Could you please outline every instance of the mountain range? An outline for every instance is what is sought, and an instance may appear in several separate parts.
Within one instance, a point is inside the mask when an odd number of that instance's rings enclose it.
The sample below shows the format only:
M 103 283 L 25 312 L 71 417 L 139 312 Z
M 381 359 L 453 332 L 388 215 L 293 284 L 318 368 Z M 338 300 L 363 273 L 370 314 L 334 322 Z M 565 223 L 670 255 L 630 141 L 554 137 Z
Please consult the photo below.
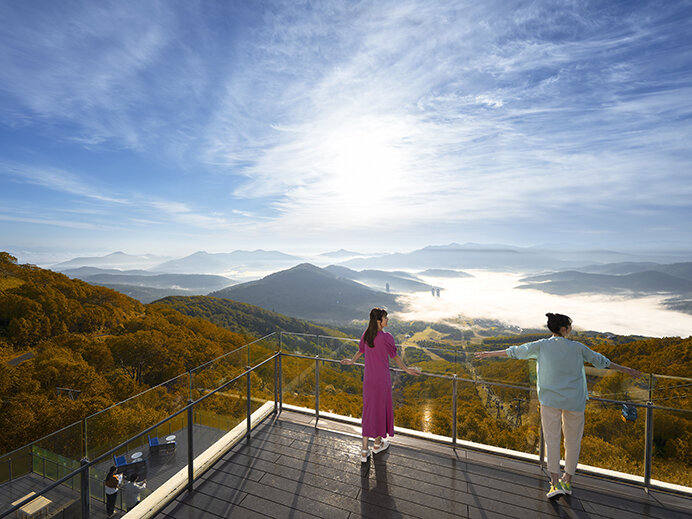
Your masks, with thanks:
M 535 289 L 554 294 L 565 295 L 584 293 L 611 294 L 627 294 L 633 296 L 660 294 L 676 296 L 675 300 L 666 301 L 667 306 L 679 310 L 685 307 L 686 298 L 692 296 L 692 262 L 663 265 L 649 262 L 628 262 L 603 265 L 592 265 L 583 269 L 591 272 L 584 272 L 575 270 L 561 271 L 522 278 L 523 284 L 517 287 L 523 289 Z M 608 273 L 593 273 L 594 270 Z
M 323 253 L 318 257 L 331 259 L 335 263 L 352 269 L 411 270 L 440 269 L 457 271 L 463 269 L 477 269 L 532 272 L 551 270 L 579 270 L 584 272 L 621 274 L 634 272 L 615 271 L 611 272 L 597 270 L 605 264 L 616 265 L 615 269 L 640 268 L 648 264 L 658 271 L 660 265 L 687 260 L 692 257 L 691 252 L 627 253 L 605 250 L 577 250 L 547 246 L 535 247 L 520 247 L 498 244 L 452 243 L 447 245 L 433 245 L 405 253 L 365 254 L 344 249 Z M 229 253 L 211 253 L 200 251 L 181 258 L 166 258 L 149 254 L 137 256 L 117 252 L 101 257 L 81 257 L 51 266 L 51 270 L 60 271 L 82 267 L 116 268 L 121 270 L 142 269 L 160 273 L 210 274 L 228 274 L 240 278 L 242 273 L 266 272 L 294 266 L 308 260 L 301 256 L 259 249 L 254 251 L 237 250 Z
M 83 267 L 115 268 L 144 269 L 153 267 L 171 258 L 149 254 L 141 255 L 131 255 L 119 251 L 103 256 L 79 257 L 51 266 L 51 270 L 61 272 L 65 270 Z
M 197 252 L 183 258 L 172 260 L 159 264 L 155 269 L 162 272 L 194 274 L 204 273 L 209 274 L 218 274 L 246 268 L 255 269 L 272 269 L 288 267 L 302 261 L 302 258 L 277 251 L 266 251 L 262 250 L 248 251 L 238 250 L 230 253 L 210 253 L 203 251 Z

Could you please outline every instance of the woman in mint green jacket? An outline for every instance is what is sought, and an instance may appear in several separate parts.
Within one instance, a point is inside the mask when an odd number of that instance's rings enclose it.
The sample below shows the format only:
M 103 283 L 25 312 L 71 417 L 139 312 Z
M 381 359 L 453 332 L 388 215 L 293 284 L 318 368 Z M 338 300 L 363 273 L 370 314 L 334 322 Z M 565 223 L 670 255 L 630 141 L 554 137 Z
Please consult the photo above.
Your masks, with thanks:
M 634 369 L 616 364 L 581 343 L 567 339 L 572 330 L 572 321 L 567 315 L 548 313 L 548 328 L 553 333 L 552 337 L 501 350 L 475 353 L 476 358 L 505 357 L 516 359 L 536 359 L 538 399 L 541 405 L 541 421 L 546 446 L 548 469 L 551 475 L 551 485 L 547 497 L 551 498 L 573 493 L 571 482 L 576 469 L 584 426 L 584 410 L 588 398 L 584 362 L 589 363 L 600 369 L 610 368 L 637 377 L 641 376 L 640 372 Z M 559 475 L 561 425 L 564 436 L 565 452 L 565 471 L 561 479 Z

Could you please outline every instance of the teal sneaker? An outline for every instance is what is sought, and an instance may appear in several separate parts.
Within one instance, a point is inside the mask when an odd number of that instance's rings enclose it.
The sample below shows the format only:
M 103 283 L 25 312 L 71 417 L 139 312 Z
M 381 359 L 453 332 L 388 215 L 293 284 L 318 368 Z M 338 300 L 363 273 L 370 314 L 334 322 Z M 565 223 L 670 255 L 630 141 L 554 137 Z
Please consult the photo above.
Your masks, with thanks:
M 560 484 L 554 485 L 551 483 L 549 492 L 547 494 L 546 492 L 546 497 L 550 499 L 559 497 L 560 496 L 565 494 L 565 493 Z
M 570 482 L 567 482 L 561 479 L 560 478 L 559 483 L 559 484 L 565 494 L 570 495 L 572 494 L 572 486 Z

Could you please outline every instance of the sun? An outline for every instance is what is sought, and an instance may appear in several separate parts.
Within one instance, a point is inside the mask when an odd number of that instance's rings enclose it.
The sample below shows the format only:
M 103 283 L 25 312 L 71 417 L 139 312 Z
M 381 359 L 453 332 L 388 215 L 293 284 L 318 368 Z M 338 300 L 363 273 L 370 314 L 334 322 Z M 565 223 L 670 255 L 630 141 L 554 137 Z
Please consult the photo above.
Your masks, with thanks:
M 320 168 L 324 185 L 336 199 L 360 206 L 369 206 L 376 202 L 385 200 L 398 190 L 398 182 L 404 181 L 407 174 L 405 155 L 406 151 L 399 141 L 399 131 L 389 118 L 368 117 L 361 119 L 349 121 L 336 126 L 325 138 L 321 147 L 323 161 Z

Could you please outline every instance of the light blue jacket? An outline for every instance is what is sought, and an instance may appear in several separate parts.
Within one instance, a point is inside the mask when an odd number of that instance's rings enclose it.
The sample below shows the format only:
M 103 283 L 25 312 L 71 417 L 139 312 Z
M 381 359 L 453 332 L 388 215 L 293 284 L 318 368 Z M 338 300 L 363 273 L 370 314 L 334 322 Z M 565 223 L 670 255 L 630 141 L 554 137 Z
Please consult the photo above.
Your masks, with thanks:
M 538 399 L 542 405 L 572 411 L 584 411 L 586 403 L 588 398 L 584 362 L 588 362 L 598 368 L 603 369 L 610 366 L 610 360 L 604 356 L 591 350 L 584 344 L 561 337 L 556 336 L 517 346 L 506 348 L 507 356 L 514 359 L 536 359 Z

